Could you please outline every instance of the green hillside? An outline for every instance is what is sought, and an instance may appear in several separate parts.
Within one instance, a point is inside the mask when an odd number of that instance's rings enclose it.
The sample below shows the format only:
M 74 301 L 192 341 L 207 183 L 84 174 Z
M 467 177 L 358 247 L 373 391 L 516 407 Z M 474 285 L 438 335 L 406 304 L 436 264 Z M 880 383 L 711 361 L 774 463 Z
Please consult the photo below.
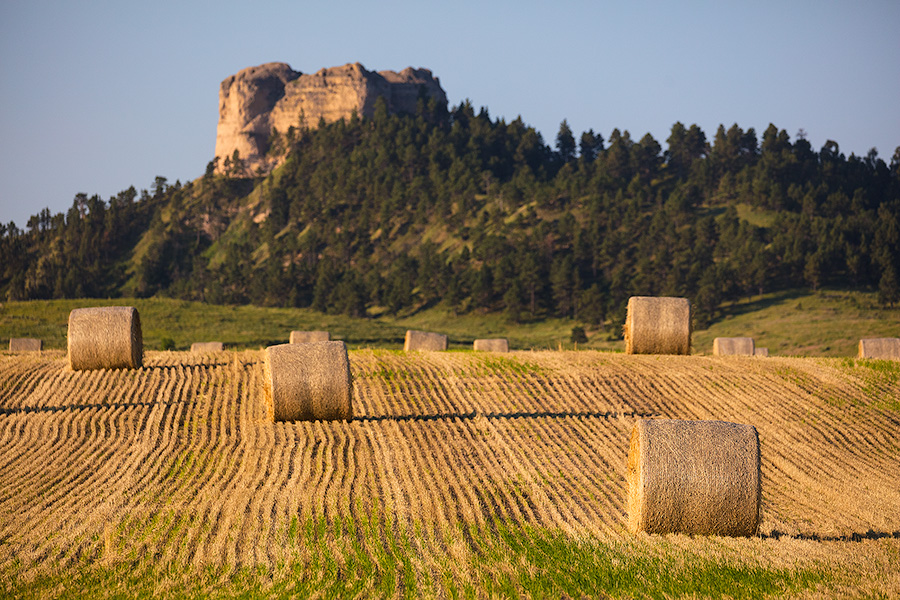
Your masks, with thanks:
M 508 123 L 466 102 L 452 109 L 423 101 L 415 115 L 391 115 L 379 110 L 373 119 L 352 119 L 305 130 L 287 147 L 284 164 L 267 177 L 239 179 L 216 175 L 213 162 L 204 176 L 184 184 L 157 177 L 150 191 L 126 190 L 108 200 L 79 193 L 66 215 L 41 211 L 21 229 L 13 224 L 0 225 L 0 298 L 11 300 L 80 298 L 165 297 L 211 304 L 306 308 L 331 315 L 385 317 L 388 323 L 413 314 L 426 323 L 442 312 L 481 322 L 487 313 L 520 325 L 524 343 L 551 343 L 559 337 L 554 320 L 570 320 L 609 332 L 621 329 L 629 295 L 687 296 L 692 302 L 698 330 L 720 321 L 735 301 L 806 288 L 874 291 L 881 306 L 900 304 L 900 151 L 888 164 L 875 154 L 846 157 L 832 140 L 817 152 L 805 139 L 792 140 L 772 124 L 760 136 L 752 129 L 720 127 L 710 139 L 696 126 L 673 125 L 665 148 L 649 134 L 635 141 L 627 131 L 612 130 L 608 140 L 590 129 L 577 137 L 564 121 L 552 147 L 520 119 Z

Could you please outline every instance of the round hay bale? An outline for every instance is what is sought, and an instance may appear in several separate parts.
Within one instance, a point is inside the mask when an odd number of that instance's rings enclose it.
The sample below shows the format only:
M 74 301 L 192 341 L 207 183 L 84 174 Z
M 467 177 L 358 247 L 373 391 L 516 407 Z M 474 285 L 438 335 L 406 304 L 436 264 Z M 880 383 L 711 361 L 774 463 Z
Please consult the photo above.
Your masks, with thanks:
M 627 467 L 629 529 L 634 532 L 740 536 L 755 535 L 759 522 L 760 494 L 760 464 L 758 434 L 754 426 L 718 421 L 692 421 L 665 419 L 639 419 L 632 430 Z
M 626 321 L 624 328 L 624 336 L 627 354 L 690 354 L 691 340 L 691 321 L 690 302 L 685 298 L 663 297 L 632 297 L 628 300 Z
M 133 307 L 98 307 L 75 309 L 70 312 L 68 324 L 68 357 L 70 367 L 75 370 L 82 370 L 128 368 L 138 368 L 142 366 L 143 351 L 141 325 L 138 311 Z
M 769 352 L 767 347 L 758 347 L 754 349 L 754 355 L 760 357 L 767 357 L 769 356 Z
M 329 341 L 269 346 L 265 351 L 265 382 L 268 416 L 275 421 L 319 420 L 348 420 L 352 418 L 352 391 L 349 361 L 346 347 L 343 341 Z
M 509 352 L 509 347 L 508 340 L 504 338 L 496 338 L 492 339 L 478 339 L 474 340 L 473 348 L 475 351 L 498 352 Z
M 289 340 L 291 344 L 302 343 L 319 342 L 331 340 L 329 331 L 291 331 Z
M 224 350 L 224 346 L 223 342 L 196 342 L 191 344 L 190 353 L 203 353 L 220 352 Z
M 40 352 L 42 349 L 42 340 L 34 338 L 11 338 L 9 341 L 9 352 Z
M 405 338 L 404 351 L 443 351 L 447 350 L 448 344 L 448 340 L 447 336 L 442 334 L 429 332 L 411 330 L 407 330 Z
M 713 356 L 738 355 L 752 356 L 755 352 L 755 343 L 752 337 L 718 337 L 714 339 L 713 348 Z
M 858 358 L 865 358 L 891 360 L 900 360 L 900 338 L 868 338 L 860 340 L 859 345 Z

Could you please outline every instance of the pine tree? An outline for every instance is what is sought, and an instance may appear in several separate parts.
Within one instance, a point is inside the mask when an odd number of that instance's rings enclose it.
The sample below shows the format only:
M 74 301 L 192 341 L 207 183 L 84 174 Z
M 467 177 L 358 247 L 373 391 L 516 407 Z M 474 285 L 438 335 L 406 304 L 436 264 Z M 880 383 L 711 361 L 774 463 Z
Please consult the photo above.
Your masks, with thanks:
M 520 323 L 522 312 L 524 307 L 522 299 L 523 293 L 523 289 L 521 284 L 518 279 L 513 279 L 503 297 L 505 311 L 509 319 L 516 323 Z
M 573 133 L 565 118 L 561 123 L 556 139 L 556 145 L 558 154 L 563 163 L 571 162 L 575 157 L 576 143 Z
M 574 307 L 573 298 L 574 287 L 573 284 L 573 264 L 572 255 L 567 255 L 554 261 L 551 271 L 550 276 L 553 297 L 556 307 L 557 316 L 565 317 L 571 316 Z
M 878 287 L 878 299 L 881 304 L 888 305 L 892 308 L 896 302 L 900 301 L 900 284 L 898 281 L 896 270 L 893 265 L 889 265 L 883 270 Z

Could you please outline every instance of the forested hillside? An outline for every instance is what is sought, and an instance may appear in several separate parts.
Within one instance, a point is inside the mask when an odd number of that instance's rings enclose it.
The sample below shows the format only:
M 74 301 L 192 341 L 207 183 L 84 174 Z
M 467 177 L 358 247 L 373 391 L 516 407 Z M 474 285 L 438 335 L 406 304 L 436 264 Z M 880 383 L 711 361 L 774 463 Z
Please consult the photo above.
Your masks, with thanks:
M 213 162 L 196 182 L 171 184 L 160 176 L 150 191 L 127 190 L 108 200 L 79 194 L 66 214 L 41 211 L 22 230 L 12 224 L 0 225 L 0 294 L 8 299 L 163 295 L 219 303 L 301 306 L 353 315 L 405 311 L 444 302 L 454 311 L 503 311 L 517 321 L 564 315 L 592 325 L 617 326 L 624 318 L 625 301 L 629 295 L 685 295 L 693 301 L 699 326 L 714 318 L 721 301 L 785 288 L 830 286 L 876 288 L 884 304 L 900 302 L 900 147 L 887 165 L 873 150 L 866 157 L 845 156 L 831 140 L 817 152 L 801 134 L 794 139 L 771 124 L 760 136 L 752 129 L 719 127 L 710 140 L 698 126 L 674 125 L 664 147 L 649 134 L 635 141 L 627 131 L 613 130 L 608 140 L 590 130 L 576 137 L 564 120 L 552 147 L 520 119 L 507 123 L 465 102 L 453 109 L 420 100 L 416 115 L 390 116 L 381 104 L 374 117 L 287 131 L 275 137 L 270 152 L 290 154 L 285 164 L 268 177 L 255 179 L 217 176 Z M 239 155 L 227 165 L 230 173 L 241 173 Z

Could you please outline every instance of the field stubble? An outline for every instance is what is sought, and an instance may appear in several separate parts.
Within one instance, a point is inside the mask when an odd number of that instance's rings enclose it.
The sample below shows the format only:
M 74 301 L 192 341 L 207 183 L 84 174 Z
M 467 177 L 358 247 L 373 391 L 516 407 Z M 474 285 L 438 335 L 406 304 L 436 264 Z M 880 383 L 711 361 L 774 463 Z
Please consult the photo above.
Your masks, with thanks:
M 836 359 L 623 356 L 594 352 L 518 352 L 502 356 L 467 352 L 406 354 L 381 350 L 351 351 L 355 416 L 352 421 L 273 423 L 266 419 L 260 351 L 194 355 L 182 352 L 148 352 L 142 370 L 68 371 L 62 351 L 35 356 L 0 355 L 0 589 L 9 594 L 63 596 L 99 590 L 129 595 L 202 594 L 222 586 L 250 595 L 466 596 L 602 592 L 614 595 L 715 594 L 750 597 L 762 593 L 900 595 L 900 441 L 900 367 L 890 363 Z M 631 426 L 639 416 L 725 420 L 755 425 L 761 441 L 763 487 L 761 536 L 750 539 L 630 536 L 625 530 L 625 460 Z

